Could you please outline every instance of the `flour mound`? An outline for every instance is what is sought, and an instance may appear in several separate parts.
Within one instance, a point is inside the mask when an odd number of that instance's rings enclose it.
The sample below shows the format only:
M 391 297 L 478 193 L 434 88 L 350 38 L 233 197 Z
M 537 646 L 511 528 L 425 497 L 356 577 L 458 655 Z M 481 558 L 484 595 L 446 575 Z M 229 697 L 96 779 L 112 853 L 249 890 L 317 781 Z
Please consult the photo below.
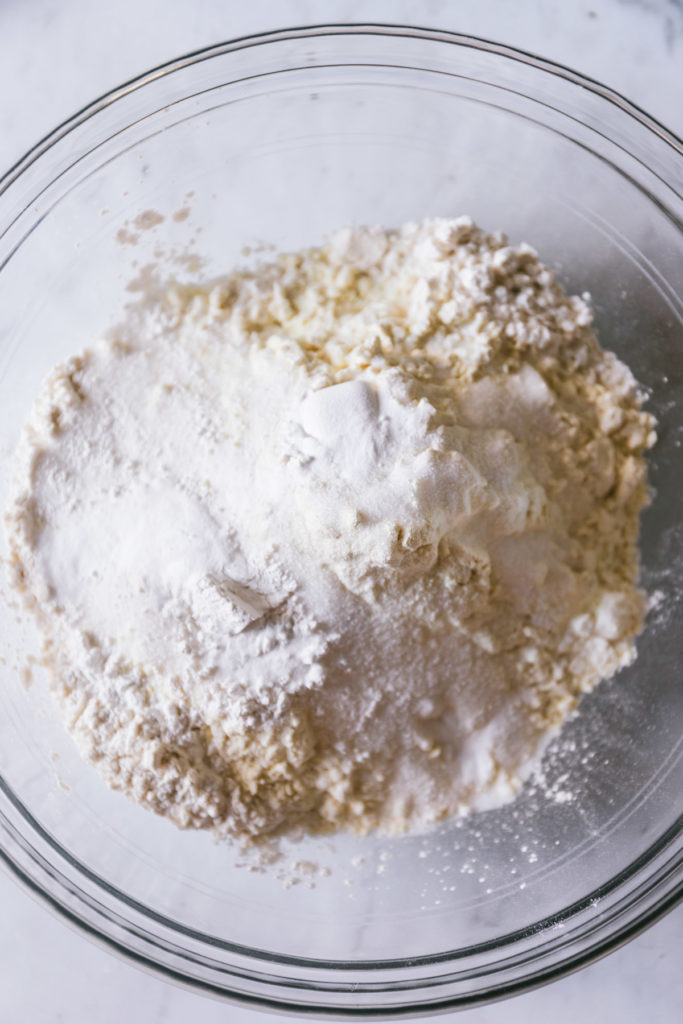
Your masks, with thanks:
M 514 247 L 463 218 L 410 224 L 396 231 L 362 228 L 339 231 L 325 247 L 292 254 L 208 284 L 159 286 L 130 308 L 126 322 L 105 340 L 53 371 L 23 432 L 8 523 L 14 580 L 39 619 L 57 703 L 82 752 L 112 785 L 181 825 L 255 839 L 300 829 L 415 830 L 454 814 L 493 807 L 512 798 L 582 694 L 632 660 L 646 605 L 638 588 L 637 517 L 647 498 L 644 452 L 654 441 L 653 427 L 629 370 L 595 340 L 587 298 L 568 297 L 527 244 Z

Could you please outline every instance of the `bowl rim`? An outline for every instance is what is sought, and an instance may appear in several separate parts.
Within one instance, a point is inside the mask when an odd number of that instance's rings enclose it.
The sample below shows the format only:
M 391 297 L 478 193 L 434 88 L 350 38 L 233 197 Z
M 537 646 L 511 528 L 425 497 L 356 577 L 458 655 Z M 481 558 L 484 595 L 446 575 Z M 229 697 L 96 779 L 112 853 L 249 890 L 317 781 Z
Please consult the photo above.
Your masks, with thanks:
M 213 45 L 196 49 L 164 62 L 126 80 L 118 86 L 106 91 L 65 119 L 42 137 L 0 175 L 0 195 L 29 166 L 56 142 L 86 120 L 128 93 L 160 77 L 195 63 L 230 52 L 264 44 L 298 38 L 313 38 L 329 35 L 379 35 L 422 38 L 465 46 L 496 54 L 553 74 L 573 84 L 578 84 L 618 107 L 657 135 L 679 155 L 683 156 L 683 139 L 620 92 L 583 73 L 578 72 L 559 62 L 539 56 L 522 48 L 514 47 L 474 35 L 406 23 L 378 22 L 332 22 L 287 27 L 235 37 Z
M 476 1005 L 514 995 L 557 979 L 591 963 L 635 937 L 683 900 L 683 854 L 680 850 L 655 873 L 638 892 L 638 902 L 673 877 L 674 883 L 664 895 L 584 951 L 576 952 L 557 963 L 535 969 L 517 980 L 496 984 L 482 992 L 386 1007 L 296 1003 L 296 986 L 287 1000 L 237 991 L 186 974 L 98 929 L 95 924 L 49 890 L 10 849 L 16 849 L 18 835 L 31 859 L 42 855 L 22 838 L 13 823 L 0 806 L 0 834 L 9 839 L 9 848 L 0 842 L 0 864 L 34 896 L 91 939 L 135 963 L 191 989 L 255 1007 L 305 1015 L 348 1017 L 378 1016 L 396 1018 Z M 158 79 L 209 59 L 263 45 L 331 36 L 413 38 L 478 50 L 514 61 L 577 85 L 619 109 L 668 146 L 675 158 L 683 158 L 683 140 L 625 96 L 589 76 L 516 47 L 457 32 L 405 24 L 377 22 L 336 22 L 290 27 L 250 34 L 192 51 L 154 67 L 104 93 L 48 132 L 0 176 L 0 197 L 40 158 L 71 132 L 120 99 Z M 497 948 L 509 946 L 523 937 L 569 919 L 615 891 L 683 835 L 683 814 L 639 858 L 594 892 L 529 928 L 507 934 L 492 944 Z M 343 962 L 282 955 L 211 939 L 213 945 L 259 962 L 329 970 L 378 971 L 428 964 L 454 964 L 456 951 L 384 961 Z M 82 876 L 90 878 L 98 888 L 130 908 L 171 928 L 175 933 L 206 941 L 210 937 L 190 930 L 149 910 L 107 883 L 74 858 L 46 833 L 0 776 L 0 793 L 39 837 Z M 406 995 L 425 988 L 417 978 L 414 986 L 405 988 Z M 484 951 L 492 942 L 468 948 L 468 952 Z M 286 978 L 270 979 L 286 986 Z M 668 183 L 679 199 L 683 196 Z M 616 914 L 618 921 L 623 915 L 623 909 Z M 487 977 L 493 981 L 490 967 Z

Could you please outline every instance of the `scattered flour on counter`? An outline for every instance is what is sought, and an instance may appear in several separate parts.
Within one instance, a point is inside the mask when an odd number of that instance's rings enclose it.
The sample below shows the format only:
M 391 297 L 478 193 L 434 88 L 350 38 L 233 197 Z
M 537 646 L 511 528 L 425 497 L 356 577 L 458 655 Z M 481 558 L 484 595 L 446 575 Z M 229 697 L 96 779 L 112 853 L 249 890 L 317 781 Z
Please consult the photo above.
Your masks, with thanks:
M 95 763 L 108 783 L 181 825 L 254 840 L 299 830 L 414 831 L 444 818 L 500 805 L 515 795 L 581 695 L 632 660 L 647 603 L 638 588 L 638 513 L 647 500 L 645 451 L 654 441 L 654 426 L 628 369 L 597 343 L 586 298 L 568 297 L 528 245 L 512 246 L 461 218 L 410 224 L 396 230 L 342 229 L 322 248 L 295 253 L 208 284 L 158 286 L 133 305 L 122 328 L 54 371 L 33 408 L 17 453 L 15 485 L 7 517 L 14 581 L 39 619 L 58 706 L 83 755 Z

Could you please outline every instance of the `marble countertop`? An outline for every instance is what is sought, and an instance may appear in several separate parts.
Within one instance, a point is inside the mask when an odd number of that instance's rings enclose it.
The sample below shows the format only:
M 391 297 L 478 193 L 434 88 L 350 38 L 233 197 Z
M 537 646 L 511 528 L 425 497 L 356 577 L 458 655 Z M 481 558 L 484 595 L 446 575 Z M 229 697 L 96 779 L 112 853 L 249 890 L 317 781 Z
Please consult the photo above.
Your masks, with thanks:
M 441 0 L 249 0 L 119 0 L 114 4 L 100 4 L 87 0 L 1 0 L 0 5 L 0 173 L 53 126 L 99 94 L 155 64 L 216 41 L 257 31 L 324 21 L 373 21 L 409 22 L 461 31 L 511 44 L 574 67 L 618 90 L 683 137 L 683 0 Z M 206 1024 L 263 1024 L 274 1017 L 216 1002 L 175 987 L 120 960 L 73 932 L 0 872 L 0 1023 L 68 1024 L 177 1024 L 192 1017 Z M 456 1014 L 462 1024 L 511 1024 L 548 1019 L 555 1024 L 567 1024 L 583 1017 L 592 1021 L 665 1024 L 683 1019 L 683 973 L 680 968 L 683 906 L 626 946 L 577 974 L 507 1002 Z

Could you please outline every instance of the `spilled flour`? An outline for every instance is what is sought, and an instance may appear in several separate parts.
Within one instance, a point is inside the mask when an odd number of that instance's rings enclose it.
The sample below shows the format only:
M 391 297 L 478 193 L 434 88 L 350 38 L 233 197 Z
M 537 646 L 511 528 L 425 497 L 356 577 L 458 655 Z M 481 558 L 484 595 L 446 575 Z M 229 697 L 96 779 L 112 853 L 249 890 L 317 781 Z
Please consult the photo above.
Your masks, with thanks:
M 638 515 L 647 498 L 644 452 L 654 441 L 653 427 L 628 368 L 598 346 L 586 300 L 567 296 L 527 245 L 515 247 L 461 219 L 409 224 L 396 231 L 363 228 L 339 231 L 325 247 L 294 254 L 208 284 L 158 286 L 130 309 L 123 327 L 51 373 L 24 429 L 8 522 L 14 581 L 40 621 L 57 704 L 83 755 L 94 762 L 108 783 L 183 826 L 254 839 L 303 830 L 414 831 L 446 817 L 500 805 L 514 796 L 582 694 L 632 660 L 646 604 L 636 585 Z

